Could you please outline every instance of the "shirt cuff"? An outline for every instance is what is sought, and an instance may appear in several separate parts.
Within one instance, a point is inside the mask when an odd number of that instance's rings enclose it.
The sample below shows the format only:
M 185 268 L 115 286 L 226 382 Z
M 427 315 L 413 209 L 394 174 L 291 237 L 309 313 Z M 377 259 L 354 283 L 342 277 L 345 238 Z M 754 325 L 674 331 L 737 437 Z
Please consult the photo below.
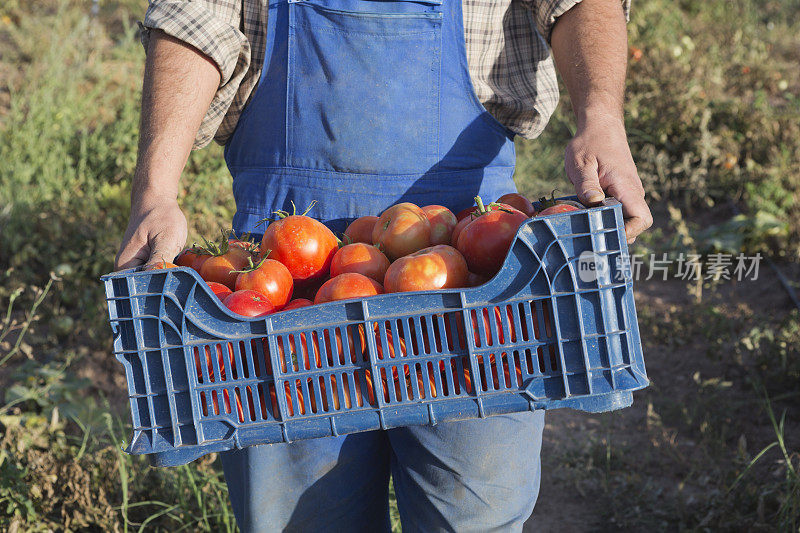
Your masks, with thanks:
M 551 41 L 552 30 L 555 23 L 558 18 L 580 2 L 582 0 L 546 0 L 540 5 L 535 14 L 535 21 L 537 29 L 549 45 Z M 626 20 L 629 21 L 630 17 L 630 8 L 631 0 L 621 0 Z

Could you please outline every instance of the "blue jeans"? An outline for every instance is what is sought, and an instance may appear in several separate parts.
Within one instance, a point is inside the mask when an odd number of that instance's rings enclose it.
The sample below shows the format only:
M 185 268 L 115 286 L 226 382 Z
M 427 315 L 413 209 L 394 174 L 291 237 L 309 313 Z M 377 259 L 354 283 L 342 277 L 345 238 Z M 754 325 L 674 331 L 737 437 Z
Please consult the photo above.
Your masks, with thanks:
M 222 462 L 236 519 L 243 532 L 290 531 L 319 531 L 366 532 L 389 531 L 388 484 L 391 473 L 404 532 L 456 531 L 460 532 L 519 531 L 532 511 L 539 491 L 541 438 L 544 425 L 544 410 L 426 426 L 414 426 L 283 444 L 265 445 L 221 453 Z

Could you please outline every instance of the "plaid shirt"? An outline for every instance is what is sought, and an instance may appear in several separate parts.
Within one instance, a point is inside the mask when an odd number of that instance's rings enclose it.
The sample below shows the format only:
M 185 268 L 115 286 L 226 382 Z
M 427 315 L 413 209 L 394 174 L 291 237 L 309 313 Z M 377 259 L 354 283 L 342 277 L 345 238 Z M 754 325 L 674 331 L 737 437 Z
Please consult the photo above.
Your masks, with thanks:
M 559 93 L 554 64 L 549 51 L 550 35 L 556 19 L 581 0 L 463 0 L 465 41 L 470 76 L 478 98 L 490 113 L 513 132 L 527 138 L 534 138 L 541 133 L 558 102 Z M 221 71 L 221 83 L 198 132 L 193 147 L 200 148 L 215 140 L 223 145 L 229 139 L 244 108 L 258 83 L 265 55 L 267 0 L 150 0 L 142 26 L 142 43 L 147 47 L 150 29 L 158 29 L 194 47 L 212 59 Z M 630 0 L 622 0 L 627 18 Z

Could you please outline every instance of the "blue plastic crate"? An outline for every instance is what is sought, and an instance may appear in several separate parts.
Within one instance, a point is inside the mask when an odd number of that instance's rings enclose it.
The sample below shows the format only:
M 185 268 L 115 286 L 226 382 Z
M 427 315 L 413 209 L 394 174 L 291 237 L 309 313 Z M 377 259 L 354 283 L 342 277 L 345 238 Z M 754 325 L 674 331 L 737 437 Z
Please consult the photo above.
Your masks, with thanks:
M 153 463 L 162 466 L 185 464 L 207 453 L 251 446 L 404 426 L 476 418 L 519 411 L 568 407 L 597 413 L 631 405 L 632 391 L 648 386 L 637 321 L 620 204 L 612 199 L 601 207 L 529 220 L 522 225 L 500 272 L 486 284 L 476 288 L 392 294 L 303 308 L 247 320 L 226 310 L 193 269 L 184 268 L 150 271 L 124 271 L 104 276 L 116 358 L 125 366 L 134 432 L 128 454 L 152 454 Z

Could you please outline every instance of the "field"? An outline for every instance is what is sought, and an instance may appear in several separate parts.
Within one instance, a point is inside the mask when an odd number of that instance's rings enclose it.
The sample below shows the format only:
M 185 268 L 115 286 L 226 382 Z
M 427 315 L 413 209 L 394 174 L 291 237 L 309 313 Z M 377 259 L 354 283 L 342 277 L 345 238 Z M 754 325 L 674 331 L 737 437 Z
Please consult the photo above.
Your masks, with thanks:
M 634 3 L 629 30 L 631 53 L 626 109 L 630 144 L 654 212 L 656 224 L 631 250 L 645 259 L 635 290 L 651 387 L 636 395 L 633 408 L 602 416 L 557 410 L 547 416 L 542 492 L 529 527 L 540 531 L 667 530 L 712 531 L 798 531 L 800 524 L 800 313 L 789 294 L 800 287 L 800 4 L 792 0 L 656 0 Z M 99 276 L 109 271 L 127 220 L 131 177 L 135 162 L 143 55 L 135 22 L 144 12 L 144 0 L 4 2 L 0 6 L 0 531 L 103 530 L 232 531 L 236 526 L 215 456 L 176 469 L 154 469 L 120 451 L 130 434 L 123 369 L 111 355 L 110 336 Z M 233 214 L 229 177 L 217 145 L 192 154 L 182 181 L 181 204 L 190 222 L 190 241 L 216 232 Z M 535 197 L 572 188 L 563 174 L 563 149 L 574 127 L 566 96 L 542 138 L 518 142 L 517 184 L 521 191 Z M 736 255 L 761 257 L 757 279 L 735 280 Z M 698 255 L 704 268 L 701 280 L 682 279 L 677 258 Z M 708 266 L 729 253 L 731 279 L 707 277 Z M 672 262 L 667 270 L 650 269 L 651 257 Z

